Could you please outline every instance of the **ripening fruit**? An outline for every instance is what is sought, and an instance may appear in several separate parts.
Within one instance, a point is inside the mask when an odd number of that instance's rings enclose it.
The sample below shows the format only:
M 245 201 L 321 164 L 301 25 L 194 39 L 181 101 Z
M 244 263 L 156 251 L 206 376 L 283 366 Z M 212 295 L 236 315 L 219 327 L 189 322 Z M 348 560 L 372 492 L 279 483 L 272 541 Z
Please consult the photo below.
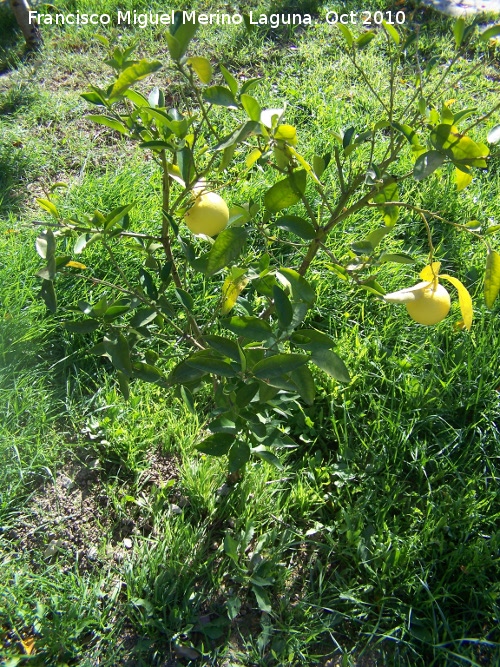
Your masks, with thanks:
M 433 325 L 438 323 L 444 319 L 449 313 L 451 303 L 449 294 L 445 287 L 436 281 L 430 283 L 426 282 L 421 283 L 415 287 L 422 286 L 421 290 L 415 293 L 416 299 L 406 302 L 406 308 L 411 318 L 418 323 L 425 325 Z
M 229 210 L 225 201 L 217 194 L 213 192 L 205 192 L 195 198 L 194 203 L 185 214 L 184 218 L 187 226 L 193 234 L 197 235 L 201 234 L 212 237 L 217 235 L 226 228 L 229 218 Z
M 450 309 L 450 296 L 447 290 L 439 283 L 437 278 L 433 279 L 435 280 L 422 282 L 412 287 L 403 289 L 399 291 L 385 295 L 384 299 L 388 302 L 393 303 L 404 303 L 411 318 L 418 323 L 425 325 L 433 325 L 443 320 L 447 315 Z

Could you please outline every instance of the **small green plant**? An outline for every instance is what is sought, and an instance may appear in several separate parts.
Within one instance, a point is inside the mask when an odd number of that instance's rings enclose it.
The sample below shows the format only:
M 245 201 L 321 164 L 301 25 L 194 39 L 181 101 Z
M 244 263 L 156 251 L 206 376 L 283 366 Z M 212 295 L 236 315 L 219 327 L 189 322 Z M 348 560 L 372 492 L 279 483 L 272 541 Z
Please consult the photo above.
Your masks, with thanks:
M 154 86 L 147 97 L 132 87 L 161 68 L 161 62 L 133 59 L 133 47 L 122 49 L 100 36 L 114 77 L 106 88 L 93 86 L 81 96 L 102 111 L 87 118 L 119 133 L 150 154 L 158 166 L 162 184 L 161 218 L 155 228 L 134 229 L 129 214 L 135 204 L 129 201 L 109 212 L 96 211 L 87 217 L 66 217 L 60 212 L 53 193 L 38 202 L 55 220 L 37 239 L 37 251 L 46 263 L 37 275 L 42 279 L 41 295 L 50 311 L 65 312 L 64 326 L 70 332 L 100 336 L 89 352 L 107 357 L 114 366 L 122 392 L 128 397 L 130 380 L 138 379 L 175 390 L 193 412 L 198 410 L 197 392 L 206 385 L 212 388 L 213 404 L 206 423 L 207 436 L 196 446 L 201 453 L 228 457 L 230 475 L 238 476 L 252 456 L 280 466 L 277 450 L 294 444 L 284 427 L 301 401 L 310 406 L 315 400 L 313 365 L 343 384 L 350 381 L 349 371 L 337 352 L 334 337 L 310 324 L 317 302 L 313 268 L 319 264 L 333 275 L 383 300 L 386 296 L 379 275 L 389 267 L 416 263 L 411 253 L 383 250 L 402 212 L 410 212 L 423 228 L 430 248 L 427 264 L 420 274 L 423 285 L 387 295 L 386 301 L 412 302 L 409 315 L 423 324 L 434 324 L 446 317 L 448 302 L 438 304 L 437 312 L 427 313 L 428 306 L 434 308 L 439 278 L 447 279 L 458 292 L 463 329 L 472 327 L 472 300 L 465 286 L 455 277 L 440 274 L 432 239 L 431 220 L 475 236 L 486 248 L 485 302 L 491 309 L 500 289 L 500 255 L 488 242 L 497 227 L 486 228 L 475 220 L 451 221 L 412 202 L 409 186 L 453 169 L 457 193 L 465 189 L 478 171 L 487 169 L 500 138 L 500 125 L 490 125 L 500 103 L 481 116 L 462 99 L 449 100 L 445 94 L 467 76 L 467 68 L 455 70 L 468 48 L 483 48 L 485 60 L 494 56 L 500 25 L 492 26 L 477 37 L 477 27 L 458 19 L 454 25 L 455 56 L 438 70 L 436 57 L 424 63 L 419 51 L 419 35 L 383 22 L 381 31 L 367 30 L 356 36 L 345 26 L 339 24 L 348 58 L 380 109 L 379 117 L 361 126 L 331 132 L 332 144 L 320 155 L 301 148 L 297 128 L 287 123 L 283 108 L 269 108 L 258 98 L 259 79 L 240 81 L 221 64 L 217 74 L 207 58 L 187 53 L 198 26 L 178 15 L 167 37 L 173 86 L 165 92 Z M 380 225 L 348 247 L 341 247 L 332 237 L 362 211 L 379 210 Z M 392 73 L 380 91 L 374 88 L 359 59 L 360 51 L 376 47 L 385 49 Z M 73 305 L 57 302 L 56 286 L 68 277 L 99 291 L 95 301 L 80 299 Z M 102 247 L 116 275 L 116 281 L 104 280 L 80 259 L 94 243 Z M 263 196 L 228 206 L 230 187 L 246 179 L 255 184 Z M 132 276 L 121 259 L 125 252 L 140 258 L 141 268 Z M 239 568 L 240 556 L 229 536 L 225 550 Z M 486 124 L 490 128 L 484 142 L 470 135 Z M 409 58 L 414 62 L 411 87 L 406 82 Z M 177 361 L 167 374 L 163 357 Z M 255 594 L 265 600 L 258 584 L 252 583 Z M 180 103 L 172 104 L 172 90 Z

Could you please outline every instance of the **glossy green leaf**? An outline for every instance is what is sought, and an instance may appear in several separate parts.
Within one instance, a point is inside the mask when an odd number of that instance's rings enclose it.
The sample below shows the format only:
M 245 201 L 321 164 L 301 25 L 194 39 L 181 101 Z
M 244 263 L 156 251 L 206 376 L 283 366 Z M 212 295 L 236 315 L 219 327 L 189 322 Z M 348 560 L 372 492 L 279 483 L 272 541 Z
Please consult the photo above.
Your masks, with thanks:
M 169 382 L 172 384 L 188 384 L 202 379 L 206 375 L 208 375 L 208 371 L 188 364 L 186 360 L 183 360 L 173 369 L 169 377 Z
M 309 359 L 308 355 L 289 353 L 291 354 L 280 353 L 263 359 L 254 366 L 253 373 L 256 377 L 262 380 L 270 380 L 284 375 L 294 370 L 307 363 Z
M 252 400 L 256 395 L 259 389 L 259 382 L 252 382 L 244 385 L 236 392 L 235 401 L 237 405 L 240 409 L 246 407 Z
M 276 283 L 273 287 L 273 298 L 277 316 L 281 328 L 286 329 L 291 324 L 293 317 L 293 309 L 289 299 L 283 290 Z
M 125 124 L 113 118 L 109 118 L 108 116 L 102 115 L 90 114 L 84 117 L 91 121 L 96 123 L 107 127 L 120 133 L 121 134 L 125 135 L 129 134 L 129 130 Z
M 154 282 L 153 278 L 149 272 L 145 268 L 141 267 L 139 271 L 139 282 L 142 288 L 149 298 L 154 301 L 158 298 L 158 291 Z
M 214 456 L 221 456 L 228 453 L 235 440 L 234 435 L 225 433 L 214 433 L 195 446 L 195 449 L 203 453 Z
M 367 30 L 360 35 L 355 41 L 356 47 L 360 50 L 364 49 L 376 36 L 375 31 L 371 30 Z
M 354 43 L 354 39 L 352 34 L 348 27 L 347 26 L 342 24 L 343 23 L 336 23 L 337 26 L 343 35 L 348 47 L 352 47 Z
M 415 263 L 415 259 L 408 254 L 400 253 L 382 253 L 379 258 L 379 262 L 389 262 L 401 264 L 411 264 Z
M 108 231 L 110 230 L 125 217 L 128 212 L 135 206 L 135 202 L 130 204 L 118 207 L 113 210 L 106 216 L 104 224 L 104 231 Z
M 256 598 L 257 604 L 261 611 L 269 614 L 272 613 L 272 607 L 269 596 L 265 590 L 260 586 L 256 585 L 252 585 L 252 590 Z M 340 27 L 345 27 L 340 24 L 336 24 Z
M 151 383 L 156 383 L 161 382 L 166 379 L 163 374 L 159 369 L 154 366 L 147 363 L 139 362 L 134 362 L 132 365 L 133 372 L 133 376 L 143 381 Z
M 307 405 L 313 405 L 316 391 L 314 378 L 307 364 L 304 364 L 291 372 L 290 377 L 297 388 L 298 393 Z
M 292 343 L 306 350 L 311 351 L 319 348 L 332 349 L 335 345 L 335 341 L 328 335 L 314 329 L 300 329 L 292 334 L 291 339 Z
M 400 43 L 400 38 L 399 34 L 393 25 L 392 25 L 384 20 L 383 19 L 382 24 L 384 29 L 390 37 L 394 43 L 398 46 Z
M 250 135 L 259 131 L 259 123 L 255 121 L 248 121 L 224 138 L 216 147 L 216 150 L 221 151 L 221 150 L 226 151 L 233 149 L 230 153 L 230 157 L 224 156 L 224 168 L 227 167 L 234 152 L 234 146 L 246 140 Z
M 184 290 L 180 288 L 176 288 L 175 293 L 180 303 L 190 312 L 192 311 L 194 306 L 194 302 L 193 298 L 189 293 Z
M 281 268 L 276 274 L 276 276 L 284 286 L 289 288 L 294 301 L 302 301 L 306 303 L 310 306 L 315 302 L 316 295 L 314 290 L 307 280 L 296 271 L 288 268 Z
M 228 329 L 237 335 L 245 337 L 255 341 L 265 341 L 272 337 L 273 332 L 269 324 L 263 320 L 253 316 L 235 316 L 227 320 L 223 321 L 222 324 Z
M 319 368 L 338 381 L 345 383 L 349 383 L 351 378 L 348 370 L 345 364 L 339 356 L 331 350 L 324 348 L 320 348 L 312 351 L 311 359 Z
M 140 327 L 144 327 L 154 321 L 157 316 L 157 312 L 156 309 L 147 307 L 149 308 L 142 308 L 136 311 L 134 315 L 130 321 L 130 326 L 134 328 Z
M 264 446 L 264 445 L 260 445 L 252 449 L 252 454 L 270 464 L 276 467 L 277 469 L 282 470 L 283 466 L 277 456 Z
M 278 227 L 292 233 L 305 240 L 313 240 L 316 236 L 316 231 L 310 222 L 298 216 L 292 215 L 286 215 L 277 219 L 274 224 Z
M 267 209 L 272 212 L 276 212 L 292 205 L 298 202 L 305 191 L 306 183 L 306 170 L 300 170 L 273 185 L 266 193 L 264 197 L 264 203 Z
M 184 56 L 188 48 L 190 42 L 194 36 L 198 27 L 196 20 L 192 21 L 186 20 L 185 14 L 179 9 L 175 14 L 175 19 L 174 23 L 171 27 L 169 33 L 164 33 L 174 37 L 177 44 L 173 52 L 170 51 L 172 57 L 174 60 L 178 60 Z M 169 49 L 170 50 L 170 44 L 168 41 Z
M 489 250 L 487 257 L 484 286 L 484 295 L 486 306 L 491 309 L 500 291 L 500 254 L 493 250 Z
M 217 85 L 206 88 L 203 92 L 203 99 L 210 104 L 232 108 L 237 108 L 237 103 L 230 89 L 220 85 Z
M 207 373 L 213 374 L 224 377 L 236 377 L 236 372 L 233 368 L 230 363 L 214 356 L 210 356 L 210 352 L 208 353 L 196 353 L 187 359 L 186 360 L 187 365 L 206 372 Z
M 236 96 L 238 89 L 238 85 L 237 81 L 233 75 L 221 64 L 219 66 L 225 80 L 233 96 Z
M 97 106 L 106 106 L 106 103 L 102 95 L 96 91 L 90 91 L 92 92 L 87 92 L 80 94 L 80 97 L 88 102 Z
M 109 356 L 114 367 L 123 373 L 129 378 L 132 374 L 132 366 L 130 358 L 130 351 L 125 335 L 118 333 L 115 338 L 104 337 L 103 341 L 105 351 Z
M 162 65 L 159 61 L 149 61 L 144 59 L 126 68 L 119 76 L 112 88 L 109 97 L 110 100 L 122 96 L 129 87 L 138 81 L 141 80 L 160 69 Z
M 446 158 L 443 154 L 435 150 L 430 150 L 418 157 L 415 163 L 413 173 L 415 180 L 420 181 L 424 179 L 431 174 L 443 164 Z
M 236 342 L 228 338 L 217 335 L 208 335 L 203 338 L 207 344 L 221 354 L 235 361 L 240 361 L 240 353 L 239 348 Z
M 250 120 L 258 122 L 260 121 L 261 109 L 260 105 L 257 100 L 253 97 L 247 94 L 242 94 L 240 97 L 240 101 Z
M 240 255 L 246 240 L 248 233 L 243 227 L 233 227 L 224 230 L 218 235 L 210 251 L 192 262 L 192 266 L 202 273 L 208 276 L 213 275 L 224 268 L 231 265 Z

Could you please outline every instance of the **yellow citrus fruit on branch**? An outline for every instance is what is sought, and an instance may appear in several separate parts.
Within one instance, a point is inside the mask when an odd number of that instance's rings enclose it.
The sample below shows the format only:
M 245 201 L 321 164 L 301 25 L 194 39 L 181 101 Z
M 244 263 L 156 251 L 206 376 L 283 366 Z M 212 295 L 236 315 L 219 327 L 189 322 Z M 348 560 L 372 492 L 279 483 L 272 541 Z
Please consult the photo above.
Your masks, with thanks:
M 184 218 L 187 226 L 193 234 L 197 235 L 201 234 L 212 237 L 215 236 L 226 228 L 229 218 L 229 209 L 224 199 L 214 192 L 204 192 L 195 198 L 194 203 L 185 214 Z
M 448 314 L 451 306 L 450 296 L 447 290 L 436 279 L 430 282 L 426 281 L 422 282 L 412 287 L 385 296 L 386 301 L 394 303 L 405 303 L 408 312 L 411 318 L 418 323 L 425 325 L 433 325 L 438 323 L 444 319 Z

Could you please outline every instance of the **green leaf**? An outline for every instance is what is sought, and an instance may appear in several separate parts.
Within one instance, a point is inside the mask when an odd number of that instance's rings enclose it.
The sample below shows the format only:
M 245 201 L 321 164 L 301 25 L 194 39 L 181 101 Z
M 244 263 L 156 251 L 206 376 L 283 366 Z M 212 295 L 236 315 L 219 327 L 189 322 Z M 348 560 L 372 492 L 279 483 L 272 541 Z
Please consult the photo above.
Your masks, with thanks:
M 177 11 L 174 24 L 171 26 L 170 33 L 165 33 L 174 38 L 177 43 L 173 54 L 168 41 L 168 44 L 171 56 L 174 60 L 178 60 L 184 56 L 191 40 L 196 32 L 198 25 L 196 21 L 186 21 L 182 11 Z
M 150 273 L 145 269 L 142 266 L 139 271 L 139 282 L 142 288 L 150 299 L 154 301 L 158 298 L 158 292 L 156 286 L 152 277 Z
M 488 143 L 492 144 L 496 144 L 500 142 L 500 125 L 495 125 L 489 132 L 487 138 Z
M 356 39 L 355 43 L 357 48 L 361 50 L 367 46 L 374 38 L 376 36 L 375 31 L 369 30 L 364 32 Z
M 248 443 L 240 440 L 236 440 L 231 447 L 229 451 L 229 472 L 232 473 L 239 470 L 247 463 L 250 458 L 251 451 Z
M 307 280 L 303 277 L 295 270 L 282 267 L 276 274 L 276 276 L 284 286 L 289 288 L 294 301 L 302 301 L 306 303 L 310 306 L 314 303 L 316 296 L 315 292 Z
M 170 150 L 172 149 L 172 145 L 164 141 L 147 141 L 145 142 L 141 142 L 139 145 L 140 148 L 153 150 L 157 151 Z
M 237 81 L 231 73 L 221 64 L 219 66 L 225 80 L 233 96 L 236 96 L 238 89 L 238 85 Z
M 153 383 L 157 383 L 165 380 L 165 377 L 161 371 L 154 366 L 146 363 L 140 362 L 134 362 L 132 365 L 134 377 L 138 378 L 143 381 Z
M 337 26 L 342 33 L 346 42 L 348 47 L 352 47 L 354 43 L 354 39 L 352 34 L 348 27 L 340 23 L 336 23 Z
M 188 364 L 186 360 L 183 360 L 173 369 L 169 377 L 169 382 L 172 384 L 186 384 L 200 380 L 209 372 Z
M 291 354 L 280 353 L 265 358 L 256 364 L 253 369 L 253 374 L 258 378 L 262 380 L 270 380 L 284 375 L 296 369 L 305 364 L 309 361 L 309 356 L 301 354 L 289 353 Z
M 338 381 L 345 383 L 349 383 L 351 379 L 348 369 L 338 355 L 331 350 L 323 348 L 321 348 L 312 351 L 311 359 L 319 368 Z
M 197 413 L 193 395 L 191 391 L 185 386 L 180 386 L 180 392 L 181 396 L 186 406 L 191 414 L 196 415 Z
M 473 178 L 472 174 L 466 173 L 461 169 L 455 168 L 455 181 L 457 189 L 457 193 L 463 190 L 472 182 Z
M 96 91 L 90 91 L 92 92 L 87 92 L 80 94 L 80 97 L 88 102 L 97 106 L 106 106 L 106 103 L 104 99 L 101 94 Z
M 54 285 L 52 280 L 44 279 L 41 286 L 40 295 L 49 310 L 53 313 L 55 313 L 57 309 L 57 299 L 55 290 Z
M 301 329 L 295 332 L 294 332 L 290 339 L 292 343 L 309 351 L 313 351 L 319 348 L 332 349 L 335 345 L 335 341 L 328 335 L 314 329 Z
M 236 372 L 230 364 L 230 363 L 212 355 L 211 351 L 206 352 L 204 351 L 199 353 L 194 354 L 186 360 L 186 364 L 200 370 L 202 370 L 206 373 L 213 374 L 224 377 L 236 377 Z
M 252 340 L 259 341 L 265 341 L 272 337 L 273 333 L 269 324 L 263 320 L 253 316 L 234 316 L 228 320 L 224 320 L 221 324 L 234 333 L 239 336 L 243 336 Z
M 484 31 L 480 34 L 480 39 L 485 42 L 487 42 L 491 39 L 496 38 L 494 37 L 500 36 L 500 24 L 498 24 L 490 27 Z
M 257 604 L 260 610 L 269 614 L 272 613 L 272 608 L 270 600 L 268 595 L 264 588 L 261 587 L 254 584 L 251 587 L 254 594 L 256 598 Z M 339 24 L 337 24 L 339 28 L 342 27 L 346 27 Z
M 129 347 L 125 335 L 118 333 L 115 338 L 108 338 L 106 335 L 103 340 L 105 352 L 110 356 L 112 364 L 115 368 L 123 373 L 129 378 L 132 374 L 132 364 L 131 364 Z
M 379 192 L 373 199 L 374 203 L 384 204 L 385 202 L 398 201 L 399 199 L 399 190 L 396 182 L 390 182 L 381 190 Z M 388 205 L 384 205 L 381 209 L 382 216 L 385 223 L 389 228 L 396 223 L 399 216 L 399 206 L 392 204 Z
M 117 120 L 104 115 L 98 115 L 90 114 L 84 117 L 91 121 L 110 128 L 124 135 L 129 135 L 129 130 L 125 124 Z
M 130 204 L 118 207 L 111 211 L 106 217 L 104 223 L 104 231 L 108 231 L 124 218 L 129 211 L 135 206 L 135 202 Z
M 184 308 L 190 312 L 192 311 L 194 306 L 194 302 L 193 298 L 189 293 L 184 290 L 180 288 L 176 288 L 175 293 L 177 297 L 180 302 L 184 307 Z
M 141 80 L 160 69 L 162 65 L 159 61 L 150 61 L 143 59 L 137 63 L 126 68 L 120 75 L 112 87 L 109 99 L 117 98 L 123 95 L 126 90 L 137 81 Z
M 144 327 L 154 321 L 157 316 L 157 311 L 153 308 L 142 308 L 137 310 L 133 317 L 131 318 L 130 322 L 130 326 L 134 328 L 139 328 Z
M 239 256 L 245 243 L 248 233 L 243 227 L 235 227 L 223 230 L 217 237 L 209 252 L 192 262 L 193 268 L 208 276 L 213 275 L 224 268 L 232 264 Z
M 250 120 L 258 122 L 260 121 L 261 109 L 260 105 L 255 98 L 247 94 L 242 94 L 240 97 L 240 101 Z
M 224 550 L 225 554 L 231 558 L 237 564 L 239 560 L 238 547 L 238 543 L 228 532 L 224 537 Z
M 394 26 L 384 20 L 382 22 L 383 27 L 394 43 L 398 46 L 400 42 L 400 38 L 399 34 L 395 28 L 394 27 Z
M 314 378 L 307 364 L 304 364 L 291 372 L 290 377 L 297 388 L 298 393 L 307 405 L 313 405 L 316 391 Z
M 210 104 L 232 108 L 237 108 L 237 103 L 230 89 L 220 85 L 216 85 L 206 88 L 203 92 L 203 99 Z
M 68 321 L 64 323 L 66 330 L 72 333 L 86 334 L 95 331 L 100 325 L 99 321 L 92 319 L 86 319 L 88 320 L 76 321 Z
M 273 287 L 273 299 L 280 326 L 282 329 L 286 329 L 292 321 L 293 317 L 293 309 L 289 299 L 285 293 L 276 283 Z
M 464 34 L 465 28 L 465 21 L 463 17 L 459 17 L 455 22 L 453 26 L 453 32 L 457 49 L 461 46 Z
M 240 361 L 240 353 L 239 348 L 236 342 L 228 338 L 216 335 L 208 335 L 204 337 L 205 342 L 218 352 L 223 355 L 235 361 Z
M 281 470 L 284 468 L 277 456 L 274 454 L 263 445 L 260 445 L 252 449 L 252 454 Z
M 209 83 L 212 77 L 212 67 L 208 59 L 204 57 L 194 56 L 187 59 L 186 63 L 193 69 L 202 83 L 207 84 Z
M 292 215 L 286 215 L 277 219 L 274 224 L 278 227 L 292 233 L 305 240 L 313 240 L 316 236 L 316 231 L 310 222 L 298 216 Z
M 195 445 L 195 449 L 203 453 L 215 456 L 221 456 L 228 453 L 232 445 L 235 440 L 234 435 L 225 433 L 216 433 L 209 436 L 200 443 Z
M 129 400 L 130 396 L 130 392 L 129 383 L 127 376 L 121 371 L 117 369 L 117 376 L 120 390 L 125 400 Z
M 59 213 L 57 207 L 50 200 L 43 198 L 37 198 L 36 200 L 40 207 L 50 213 L 56 220 L 59 219 Z
M 306 170 L 300 170 L 273 185 L 266 193 L 264 197 L 264 203 L 267 209 L 272 212 L 276 212 L 282 209 L 290 206 L 298 202 L 305 191 L 306 183 Z
M 235 145 L 244 141 L 253 133 L 257 133 L 260 127 L 258 122 L 254 121 L 248 121 L 224 138 L 214 149 L 218 151 L 232 149 L 229 161 L 232 157 Z M 229 162 L 225 155 L 224 162 Z
M 418 157 L 415 163 L 413 173 L 415 180 L 420 181 L 424 179 L 431 174 L 443 164 L 446 158 L 443 154 L 435 150 L 430 150 Z
M 248 384 L 244 384 L 236 393 L 235 398 L 236 403 L 239 408 L 243 408 L 247 406 L 252 400 L 256 395 L 258 391 L 260 386 L 258 382 L 252 382 Z
M 48 280 L 52 281 L 55 277 L 57 269 L 56 260 L 54 256 L 53 256 L 48 259 L 47 266 L 43 267 L 42 269 L 38 271 L 36 275 L 44 280 Z
M 403 264 L 412 264 L 416 261 L 409 255 L 402 253 L 382 253 L 380 256 L 378 261 L 382 263 L 385 262 L 389 262 Z
M 54 257 L 56 248 L 56 240 L 54 235 L 52 231 L 49 229 L 37 236 L 36 243 L 36 250 L 40 257 L 47 260 Z
M 489 250 L 486 261 L 486 266 L 484 286 L 484 296 L 486 305 L 489 309 L 493 308 L 493 305 L 500 291 L 500 254 L 493 250 Z

